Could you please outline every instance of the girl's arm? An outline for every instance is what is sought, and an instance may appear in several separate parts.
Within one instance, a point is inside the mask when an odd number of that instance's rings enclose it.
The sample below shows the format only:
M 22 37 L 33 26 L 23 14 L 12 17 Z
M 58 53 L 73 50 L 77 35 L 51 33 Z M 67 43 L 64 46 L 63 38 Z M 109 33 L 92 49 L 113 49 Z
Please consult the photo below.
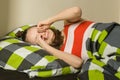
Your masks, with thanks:
M 65 24 L 70 23 L 72 23 L 80 21 L 81 19 L 82 12 L 80 8 L 78 7 L 74 7 L 67 9 L 63 11 L 62 11 L 56 15 L 49 18 L 43 21 L 40 21 L 37 26 L 39 30 L 43 30 L 42 29 L 44 30 L 48 28 L 49 28 L 49 26 L 53 23 L 57 21 L 64 20 L 65 22 Z
M 62 60 L 75 68 L 80 68 L 81 64 L 82 66 L 83 60 L 81 58 L 66 52 L 64 52 L 53 47 L 52 47 L 49 45 L 44 41 L 40 38 L 38 38 L 37 41 L 38 45 L 39 45 L 51 54 L 56 57 Z
M 67 9 L 63 11 L 52 17 L 48 19 L 49 21 L 53 23 L 54 22 L 58 21 L 63 20 L 70 22 L 73 22 L 71 23 L 79 21 L 81 18 L 82 12 L 80 8 L 78 7 L 73 7 L 68 9 Z

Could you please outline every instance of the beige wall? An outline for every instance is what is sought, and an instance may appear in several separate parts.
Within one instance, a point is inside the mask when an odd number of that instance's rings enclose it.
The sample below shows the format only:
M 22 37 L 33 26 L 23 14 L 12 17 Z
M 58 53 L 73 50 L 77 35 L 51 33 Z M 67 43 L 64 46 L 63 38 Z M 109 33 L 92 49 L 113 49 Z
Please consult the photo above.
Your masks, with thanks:
M 109 22 L 113 21 L 120 22 L 120 18 L 118 17 L 120 12 L 119 6 L 118 3 L 120 2 L 119 0 L 1 0 L 0 2 L 0 9 L 1 9 L 5 10 L 1 13 L 0 14 L 0 23 L 1 21 L 0 28 L 0 35 L 2 35 L 9 31 L 13 30 L 15 28 L 25 24 L 37 24 L 38 21 L 41 20 L 45 19 L 59 12 L 64 9 L 74 6 L 80 6 L 82 8 L 83 12 L 83 16 L 86 19 L 88 19 L 99 22 Z M 53 24 L 59 27 L 60 26 L 62 26 L 62 22 L 57 22 L 59 23 Z M 2 4 L 1 2 L 2 1 Z M 2 27 L 3 26 L 5 27 Z
M 6 0 L 0 0 L 0 36 L 3 35 L 7 32 L 8 20 L 8 1 Z
M 84 12 L 83 14 L 85 18 L 91 19 L 95 21 L 104 22 L 109 22 L 114 21 L 118 22 L 119 18 L 118 15 L 120 14 L 118 13 L 119 11 L 118 3 L 119 5 L 118 1 L 120 0 L 88 0 L 90 1 L 86 0 L 82 3 L 84 3 L 82 6 L 82 8 Z
M 120 5 L 118 5 L 119 9 L 119 14 L 118 12 L 119 18 L 119 24 L 120 22 Z M 120 3 L 120 0 L 119 1 L 118 3 Z

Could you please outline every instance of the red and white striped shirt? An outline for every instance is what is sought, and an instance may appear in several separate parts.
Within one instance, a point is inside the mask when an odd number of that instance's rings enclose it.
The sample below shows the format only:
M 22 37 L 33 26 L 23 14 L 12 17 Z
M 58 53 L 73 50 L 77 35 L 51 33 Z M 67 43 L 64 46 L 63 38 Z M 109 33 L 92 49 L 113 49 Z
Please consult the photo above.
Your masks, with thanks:
M 82 50 L 86 50 L 81 48 L 85 47 L 85 42 L 83 38 L 86 37 L 88 37 L 84 34 L 87 33 L 87 35 L 89 35 L 89 31 L 88 33 L 89 29 L 88 31 L 86 31 L 91 25 L 92 27 L 92 23 L 94 22 L 88 21 L 82 21 L 84 22 L 80 22 L 70 25 L 66 25 L 64 26 L 64 30 L 63 30 L 66 37 L 65 43 L 62 45 L 61 49 L 62 51 L 70 53 L 82 58 L 85 56 L 86 56 L 87 52 L 86 52 Z M 86 55 L 81 55 L 84 53 Z

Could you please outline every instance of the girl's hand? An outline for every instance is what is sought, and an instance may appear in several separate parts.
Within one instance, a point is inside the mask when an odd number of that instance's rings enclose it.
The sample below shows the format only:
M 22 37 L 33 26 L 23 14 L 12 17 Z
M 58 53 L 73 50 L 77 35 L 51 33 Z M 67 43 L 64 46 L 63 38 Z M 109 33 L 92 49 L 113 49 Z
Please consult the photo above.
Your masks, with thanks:
M 38 32 L 42 32 L 51 27 L 49 26 L 52 24 L 48 18 L 48 20 L 40 21 L 37 26 L 38 30 Z
M 37 35 L 36 43 L 43 48 L 45 48 L 46 45 L 48 45 L 44 40 L 44 38 L 43 40 L 41 35 Z

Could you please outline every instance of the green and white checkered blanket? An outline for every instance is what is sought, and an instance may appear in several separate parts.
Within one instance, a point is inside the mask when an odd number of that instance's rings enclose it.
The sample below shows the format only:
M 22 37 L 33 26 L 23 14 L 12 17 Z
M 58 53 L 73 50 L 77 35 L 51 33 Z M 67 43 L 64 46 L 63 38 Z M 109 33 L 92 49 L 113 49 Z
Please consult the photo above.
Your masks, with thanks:
M 120 80 L 120 25 L 116 23 L 112 22 L 114 23 L 97 23 L 94 25 L 93 25 L 91 30 L 92 30 L 90 37 L 87 39 L 86 43 L 87 51 L 89 52 L 87 52 L 89 56 L 89 60 L 84 64 L 83 65 L 81 72 L 79 75 L 79 79 L 82 80 Z
M 78 71 L 61 60 L 51 55 L 39 46 L 31 45 L 20 40 L 21 39 L 16 39 L 15 34 L 16 32 L 20 30 L 24 30 L 28 28 L 29 26 L 30 25 L 26 25 L 13 31 L 8 34 L 5 39 L 1 39 L 0 44 L 0 66 L 5 69 L 16 70 L 18 71 L 27 73 L 30 77 L 38 76 L 39 77 L 47 77 L 61 75 L 73 73 L 79 72 Z M 78 76 L 78 80 L 120 80 L 120 36 L 120 25 L 116 23 L 97 23 L 93 25 L 91 31 L 92 29 L 91 35 L 87 40 L 86 42 L 87 52 L 89 56 L 89 59 L 85 62 L 87 63 L 83 64 L 80 74 Z
M 28 28 L 29 26 L 30 25 L 26 25 L 16 29 L 8 34 L 4 39 L 1 39 L 0 44 L 0 67 L 4 68 L 2 69 L 16 70 L 20 72 L 24 72 L 28 74 L 31 77 L 36 77 L 34 76 L 41 77 L 48 77 L 62 75 L 74 73 L 78 72 L 78 70 L 73 68 L 63 61 L 51 55 L 46 51 L 39 46 L 29 44 L 29 43 L 24 42 L 19 39 L 16 39 L 16 35 L 15 37 L 16 32 L 20 30 L 24 30 Z

